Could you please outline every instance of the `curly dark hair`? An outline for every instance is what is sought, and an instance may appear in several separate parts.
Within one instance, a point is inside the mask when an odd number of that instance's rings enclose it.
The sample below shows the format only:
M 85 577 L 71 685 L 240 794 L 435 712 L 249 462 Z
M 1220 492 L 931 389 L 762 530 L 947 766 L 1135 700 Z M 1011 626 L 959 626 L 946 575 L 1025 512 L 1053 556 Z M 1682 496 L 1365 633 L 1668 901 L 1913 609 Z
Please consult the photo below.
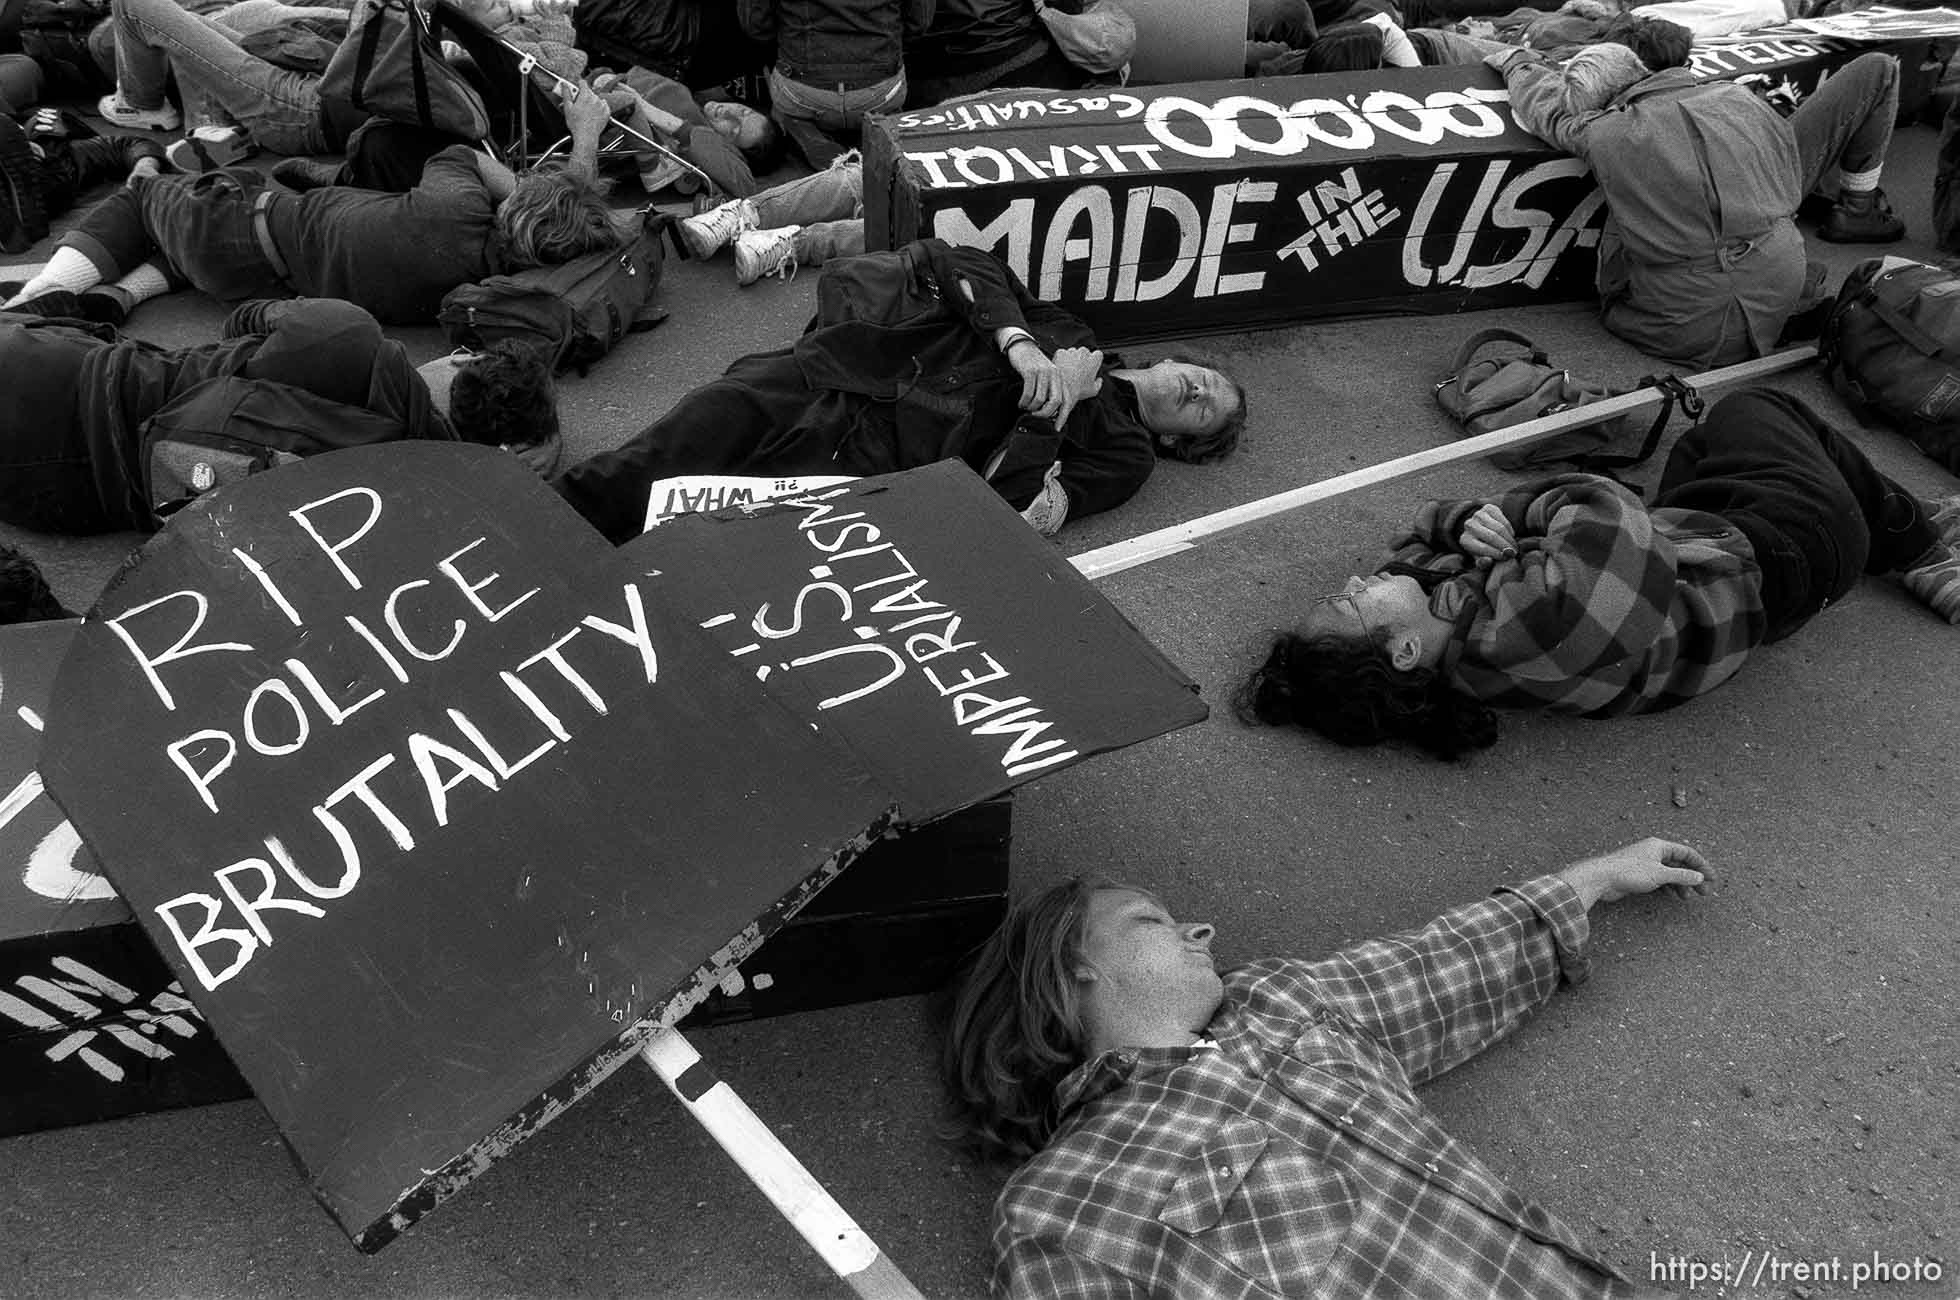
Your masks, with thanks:
M 62 619 L 74 617 L 53 593 L 37 563 L 32 557 L 12 546 L 0 544 L 0 625 Z
M 1405 741 L 1440 759 L 1453 759 L 1496 742 L 1498 731 L 1496 714 L 1489 706 L 1453 688 L 1442 674 L 1430 667 L 1405 671 L 1394 668 L 1381 648 L 1354 637 L 1284 633 L 1275 639 L 1264 663 L 1235 691 L 1231 704 L 1236 715 L 1246 724 L 1297 725 L 1345 746 L 1363 747 L 1389 740 Z
M 1610 21 L 1601 34 L 1601 40 L 1623 44 L 1632 50 L 1649 69 L 1656 72 L 1687 65 L 1694 40 L 1693 30 L 1668 20 L 1623 14 Z
M 1089 901 L 1100 890 L 1131 888 L 1104 877 L 1077 877 L 1015 901 L 999 927 L 966 961 L 934 1009 L 942 1025 L 941 1077 L 945 1100 L 942 1134 L 989 1163 L 1017 1163 L 1043 1148 L 1056 1126 L 1055 1088 L 1084 1059 L 1089 1035 L 1081 1013 L 1077 978 Z
M 448 419 L 459 437 L 466 441 L 521 450 L 557 439 L 560 430 L 555 383 L 550 359 L 542 349 L 516 339 L 501 339 L 490 344 L 480 354 L 457 367 L 450 389 Z

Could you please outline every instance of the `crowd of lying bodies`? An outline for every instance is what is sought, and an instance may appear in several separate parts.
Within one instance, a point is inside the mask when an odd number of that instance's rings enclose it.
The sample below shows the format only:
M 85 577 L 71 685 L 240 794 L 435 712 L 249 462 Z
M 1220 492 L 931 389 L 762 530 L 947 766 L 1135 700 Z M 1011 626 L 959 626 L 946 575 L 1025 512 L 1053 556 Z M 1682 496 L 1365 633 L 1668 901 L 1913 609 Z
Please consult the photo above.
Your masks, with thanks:
M 1202 463 L 1231 453 L 1247 417 L 1248 393 L 1225 369 L 1194 353 L 1126 364 L 989 254 L 928 239 L 891 251 L 864 248 L 861 172 L 848 147 L 865 114 L 1003 85 L 1081 86 L 1098 78 L 1030 7 L 984 0 L 872 4 L 580 5 L 576 21 L 550 0 L 472 10 L 554 71 L 571 148 L 531 170 L 404 123 L 348 119 L 290 68 L 245 96 L 217 64 L 279 6 L 259 0 L 200 15 L 166 0 L 114 0 L 115 83 L 95 108 L 123 133 L 95 138 L 64 111 L 6 119 L 10 251 L 26 251 L 48 214 L 98 181 L 130 179 L 83 210 L 29 279 L 0 288 L 0 520 L 44 533 L 143 530 L 159 522 L 136 474 L 138 429 L 185 388 L 223 374 L 282 384 L 401 422 L 404 436 L 461 437 L 524 455 L 600 531 L 617 542 L 638 531 L 652 482 L 690 472 L 882 473 L 958 454 L 1043 532 L 1128 499 L 1162 454 Z M 1148 892 L 1093 878 L 1027 900 L 977 958 L 954 1002 L 945 1065 L 955 1113 L 983 1152 L 1023 1162 L 996 1212 L 997 1285 L 1010 1294 L 1220 1294 L 1237 1287 L 1549 1296 L 1635 1293 L 1598 1252 L 1448 1139 L 1408 1089 L 1490 1044 L 1585 966 L 1587 909 L 1634 893 L 1708 890 L 1709 866 L 1688 846 L 1646 840 L 1476 903 L 1394 943 L 1216 974 L 1207 926 L 1181 924 Z M 1613 717 L 1681 706 L 1731 679 L 1757 647 L 1793 634 L 1865 575 L 1893 574 L 1940 619 L 1960 625 L 1960 497 L 1916 493 L 1882 473 L 1813 410 L 1784 393 L 1752 388 L 1726 397 L 1673 446 L 1652 502 L 1608 477 L 1553 474 L 1488 500 L 1427 502 L 1381 567 L 1312 602 L 1234 699 L 1245 721 L 1302 726 L 1343 745 L 1397 742 L 1449 759 L 1495 743 L 1502 707 Z M 1813 220 L 1825 240 L 1885 245 L 1904 233 L 1878 181 L 1899 109 L 1896 60 L 1861 55 L 1788 117 L 1737 82 L 1698 82 L 1684 67 L 1695 31 L 1669 17 L 1575 0 L 1554 11 L 1483 13 L 1481 0 L 1251 5 L 1247 70 L 1298 73 L 1475 59 L 1503 75 L 1521 126 L 1589 163 L 1608 201 L 1597 277 L 1604 325 L 1655 356 L 1704 367 L 1760 355 L 1813 328 L 1829 290 L 1804 257 L 1798 210 L 1832 177 Z M 621 117 L 661 145 L 630 165 L 653 192 L 702 186 L 674 235 L 695 258 L 732 252 L 738 280 L 819 263 L 849 310 L 732 365 L 614 451 L 564 466 L 551 365 L 519 345 L 415 367 L 385 326 L 427 324 L 447 290 L 503 270 L 569 261 L 625 237 L 597 157 L 600 136 Z M 186 288 L 238 304 L 220 341 L 164 351 L 115 330 L 148 297 Z M 0 568 L 0 619 L 64 614 L 23 556 Z M 884 16 L 831 77 L 828 11 Z M 1676 11 L 1694 22 L 1781 21 L 1786 10 L 1693 1 Z M 225 166 L 241 138 L 299 156 L 265 176 Z M 764 188 L 786 140 L 810 171 Z

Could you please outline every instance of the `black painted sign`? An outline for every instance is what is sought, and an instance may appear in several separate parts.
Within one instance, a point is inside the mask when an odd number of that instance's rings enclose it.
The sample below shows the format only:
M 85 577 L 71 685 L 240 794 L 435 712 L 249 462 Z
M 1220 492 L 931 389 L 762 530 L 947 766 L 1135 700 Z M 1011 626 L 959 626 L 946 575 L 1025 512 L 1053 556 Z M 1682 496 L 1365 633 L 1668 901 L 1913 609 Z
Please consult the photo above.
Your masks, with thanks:
M 1584 163 L 1545 144 L 1516 125 L 1501 74 L 1479 64 L 1077 92 L 1011 91 L 874 120 L 866 133 L 865 201 L 869 247 L 893 247 L 924 235 L 995 252 L 1039 298 L 1066 306 L 1111 342 L 1382 312 L 1443 312 L 1591 297 L 1604 204 Z M 1799 31 L 1697 48 L 1695 71 L 1703 78 L 1758 78 L 1762 92 L 1786 111 L 1861 47 Z
M 694 617 L 765 690 L 848 749 L 892 792 L 904 824 L 923 823 L 1076 761 L 1203 719 L 1207 711 L 1193 684 L 965 464 L 950 460 L 911 471 L 838 484 L 711 516 L 684 515 L 646 533 L 622 549 L 653 577 L 653 591 Z
M 892 800 L 850 757 L 766 697 L 516 460 L 486 447 L 405 443 L 320 457 L 214 495 L 154 538 L 76 636 L 51 705 L 42 774 L 312 1175 L 316 1194 L 363 1247 L 376 1247 L 590 1087 L 695 986 L 734 938 L 808 887 L 883 820 Z
M 295 1150 L 319 1198 L 361 1247 L 374 1250 L 596 1084 L 652 1031 L 681 1017 L 876 834 L 1203 715 L 1187 683 L 975 478 L 927 498 L 950 551 L 907 553 L 914 575 L 877 577 L 876 505 L 847 521 L 847 500 L 795 504 L 753 519 L 683 518 L 656 530 L 667 551 L 614 550 L 510 456 L 468 444 L 400 443 L 316 457 L 203 497 L 150 542 L 76 634 L 50 703 L 41 775 Z M 996 549 L 1031 603 L 1027 620 L 989 623 L 979 644 L 941 605 L 960 588 L 937 564 L 993 571 Z M 773 675 L 736 652 L 705 610 L 750 615 L 787 658 Z M 1049 634 L 1050 585 L 1071 580 L 1071 641 L 1028 653 L 1011 638 Z M 868 685 L 875 642 L 936 688 L 904 695 Z M 872 764 L 845 718 L 876 713 L 894 751 Z M 819 646 L 814 627 L 842 589 L 867 604 Z M 909 501 L 899 475 L 852 488 Z M 1125 689 L 1102 678 L 1139 672 L 1154 680 Z M 730 585 L 732 568 L 784 564 Z M 744 602 L 763 589 L 787 602 L 764 609 Z M 897 759 L 927 775 L 897 781 Z
M 197 1009 L 163 965 L 61 810 L 46 794 L 38 769 L 49 694 L 79 623 L 78 619 L 0 627 L 0 1135 L 242 1096 L 246 1090 Z

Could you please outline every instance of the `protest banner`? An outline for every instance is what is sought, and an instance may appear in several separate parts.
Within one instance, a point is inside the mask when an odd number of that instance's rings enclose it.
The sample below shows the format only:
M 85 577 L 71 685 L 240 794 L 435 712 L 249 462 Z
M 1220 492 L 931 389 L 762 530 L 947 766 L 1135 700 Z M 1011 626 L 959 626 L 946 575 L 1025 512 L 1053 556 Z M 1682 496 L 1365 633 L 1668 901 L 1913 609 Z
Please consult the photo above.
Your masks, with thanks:
M 177 517 L 113 583 L 76 637 L 54 688 L 41 767 L 44 780 L 282 1131 L 321 1201 L 362 1249 L 375 1250 L 563 1110 L 642 1045 L 671 1041 L 671 1026 L 883 829 L 996 795 L 1032 775 L 1204 716 L 1187 682 L 1113 612 L 1075 618 L 1074 663 L 1029 655 L 1029 682 L 1090 698 L 1034 721 L 1012 705 L 967 718 L 965 764 L 935 765 L 923 800 L 855 757 L 851 732 L 805 692 L 768 686 L 696 612 L 730 593 L 721 576 L 770 549 L 741 541 L 777 517 L 684 518 L 647 536 L 676 540 L 658 557 L 610 548 L 512 457 L 468 444 L 403 443 L 320 456 L 209 494 Z M 781 505 L 798 545 L 780 550 L 797 572 L 751 578 L 794 599 L 794 620 L 837 587 L 814 571 L 853 565 L 869 619 L 922 621 L 817 649 L 792 635 L 784 680 L 885 634 L 916 680 L 937 672 L 954 697 L 914 692 L 911 754 L 956 739 L 946 719 L 994 683 L 980 665 L 1021 662 L 1018 646 L 965 644 L 958 619 L 929 609 L 930 567 L 903 583 L 870 578 L 877 501 L 845 521 L 845 501 Z M 960 561 L 1029 539 L 1025 525 L 962 467 L 968 485 L 931 498 Z M 840 490 L 910 501 L 899 474 Z M 1156 680 L 1123 692 L 1098 684 L 1113 672 L 1144 670 Z M 1054 578 L 1081 582 L 1050 552 Z M 1130 710 L 1102 726 L 1094 708 Z
M 188 1000 L 67 820 L 44 790 L 38 768 L 49 693 L 79 623 L 78 619 L 0 627 L 0 1136 L 175 1107 L 240 1098 L 249 1092 L 195 1006 Z
M 1518 127 L 1501 74 L 1479 64 L 1077 91 L 1008 90 L 873 120 L 866 128 L 864 190 L 867 247 L 889 249 L 926 235 L 995 252 L 1039 298 L 1077 314 L 1107 343 L 1388 312 L 1439 313 L 1592 297 L 1604 202 L 1585 164 Z M 1785 113 L 1862 46 L 1781 28 L 1746 40 L 1696 47 L 1692 68 L 1701 79 L 1746 79 Z
M 215 493 L 178 517 L 110 587 L 69 651 L 50 708 L 42 775 L 308 1170 L 316 1195 L 362 1248 L 374 1249 L 586 1091 L 727 964 L 732 937 L 753 942 L 884 823 L 892 800 L 847 755 L 756 692 L 705 637 L 645 595 L 640 578 L 513 457 L 469 445 L 402 443 L 316 458 Z
M 1049 770 L 1203 719 L 1207 711 L 1192 683 L 965 465 L 950 459 L 899 474 L 862 479 L 713 516 L 684 517 L 626 543 L 621 552 L 655 578 L 661 598 L 696 620 L 792 712 L 814 720 L 894 793 L 901 825 L 929 821 Z

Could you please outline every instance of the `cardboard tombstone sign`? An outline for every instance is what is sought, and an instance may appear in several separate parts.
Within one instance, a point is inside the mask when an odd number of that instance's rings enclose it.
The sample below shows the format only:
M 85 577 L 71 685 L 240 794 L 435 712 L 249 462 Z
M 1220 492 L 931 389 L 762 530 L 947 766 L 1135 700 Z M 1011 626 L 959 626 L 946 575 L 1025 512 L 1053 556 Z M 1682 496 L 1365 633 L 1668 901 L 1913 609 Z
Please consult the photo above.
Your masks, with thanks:
M 484 447 L 409 442 L 319 457 L 203 498 L 150 543 L 82 625 L 55 687 L 42 776 L 277 1122 L 324 1204 L 363 1249 L 378 1246 L 588 1089 L 757 936 L 774 911 L 799 900 L 885 820 L 891 798 L 843 751 L 763 695 L 516 459 Z
M 966 465 L 951 459 L 903 473 L 860 479 L 709 516 L 684 516 L 622 547 L 651 578 L 662 598 L 696 617 L 765 688 L 795 712 L 818 720 L 896 794 L 902 823 L 928 821 L 1056 768 L 1205 718 L 1207 711 L 1193 684 Z
M 281 1129 L 323 1203 L 362 1248 L 374 1250 L 596 1084 L 654 1029 L 673 1022 L 882 829 L 989 796 L 1088 754 L 1194 721 L 1205 712 L 1184 679 L 963 466 L 930 469 L 852 485 L 864 502 L 788 503 L 752 520 L 689 516 L 656 531 L 671 550 L 612 549 L 512 457 L 471 445 L 408 442 L 335 452 L 213 492 L 176 517 L 103 597 L 77 635 L 54 689 L 41 774 Z M 834 686 L 759 679 L 714 612 L 777 590 L 804 617 L 840 588 L 868 602 L 844 645 L 877 642 L 905 657 L 906 691 L 872 691 L 876 707 L 833 707 Z M 941 562 L 1016 584 L 996 602 L 1022 609 L 971 647 L 942 608 Z M 871 564 L 888 502 L 906 506 L 892 521 L 945 534 L 918 579 L 873 578 Z M 1022 704 L 961 718 L 969 687 L 1035 696 L 1059 729 L 1034 729 Z M 783 637 L 806 671 L 869 658 L 825 648 Z M 1013 636 L 1056 643 L 1024 656 Z M 894 737 L 875 768 L 858 756 Z M 951 763 L 936 752 L 958 736 L 964 747 Z M 987 657 L 1021 675 L 994 678 Z

